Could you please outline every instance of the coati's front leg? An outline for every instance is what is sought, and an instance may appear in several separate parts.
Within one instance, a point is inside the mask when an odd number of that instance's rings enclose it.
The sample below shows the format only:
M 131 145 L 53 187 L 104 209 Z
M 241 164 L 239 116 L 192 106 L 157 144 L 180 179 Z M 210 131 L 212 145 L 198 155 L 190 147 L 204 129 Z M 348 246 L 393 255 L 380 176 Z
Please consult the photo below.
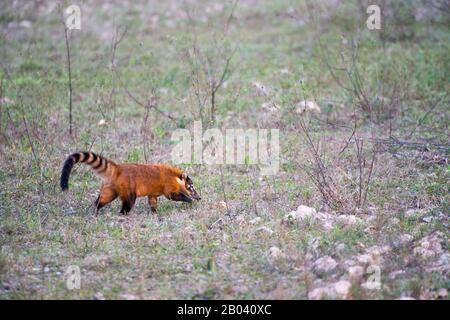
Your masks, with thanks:
M 121 196 L 122 203 L 122 207 L 120 211 L 120 213 L 125 215 L 129 213 L 134 206 L 136 199 L 136 195 L 133 193 L 127 196 L 123 197 Z
M 148 196 L 148 201 L 151 208 L 151 212 L 153 213 L 156 213 L 157 211 L 157 199 L 156 197 Z

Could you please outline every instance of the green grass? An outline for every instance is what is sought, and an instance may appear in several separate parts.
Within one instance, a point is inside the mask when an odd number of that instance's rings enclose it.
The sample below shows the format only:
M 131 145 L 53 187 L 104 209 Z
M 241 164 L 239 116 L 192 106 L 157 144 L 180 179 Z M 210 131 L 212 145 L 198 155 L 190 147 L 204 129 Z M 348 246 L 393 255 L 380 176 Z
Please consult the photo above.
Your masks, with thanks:
M 339 153 L 350 136 L 354 119 L 358 119 L 358 137 L 388 139 L 390 134 L 399 139 L 428 143 L 428 152 L 448 159 L 449 47 L 448 16 L 440 16 L 402 25 L 402 20 L 386 20 L 396 39 L 383 42 L 378 32 L 365 31 L 365 18 L 355 0 L 336 7 L 319 1 L 312 5 L 316 20 L 308 20 L 304 3 L 262 1 L 255 5 L 244 0 L 238 4 L 225 36 L 224 29 L 230 10 L 229 3 L 197 1 L 191 4 L 193 21 L 187 21 L 181 7 L 160 3 L 124 5 L 82 4 L 83 30 L 72 32 L 70 40 L 72 62 L 74 135 L 69 136 L 68 87 L 64 34 L 56 11 L 45 1 L 40 9 L 33 4 L 22 4 L 20 17 L 8 1 L 1 5 L 0 81 L 2 98 L 0 109 L 0 299 L 92 299 L 101 295 L 108 299 L 216 299 L 307 299 L 311 290 L 349 278 L 346 264 L 375 247 L 389 246 L 391 250 L 381 256 L 382 291 L 364 290 L 363 280 L 353 283 L 351 298 L 393 299 L 403 296 L 437 298 L 436 291 L 449 287 L 448 266 L 440 271 L 429 271 L 448 250 L 449 165 L 428 163 L 421 150 L 404 147 L 379 151 L 365 208 L 354 208 L 358 185 L 358 171 L 354 143 Z M 147 199 L 139 199 L 129 216 L 119 216 L 120 202 L 113 202 L 94 218 L 92 205 L 102 182 L 84 166 L 73 169 L 68 193 L 59 191 L 59 178 L 62 161 L 73 151 L 90 149 L 118 162 L 152 162 L 171 162 L 171 133 L 178 128 L 192 129 L 193 121 L 200 119 L 192 71 L 199 72 L 201 97 L 209 95 L 204 61 L 192 69 L 185 52 L 191 50 L 194 28 L 200 49 L 209 54 L 220 71 L 225 57 L 218 54 L 220 45 L 236 50 L 230 62 L 230 73 L 217 94 L 216 126 L 220 128 L 279 128 L 281 166 L 278 175 L 260 178 L 255 165 L 223 166 L 225 191 L 230 212 L 225 207 L 219 166 L 180 165 L 192 178 L 203 199 L 190 205 L 160 199 L 157 215 L 151 214 Z M 330 209 L 305 171 L 310 166 L 311 152 L 298 126 L 300 118 L 292 109 L 304 96 L 319 103 L 322 113 L 303 116 L 315 143 L 319 145 L 329 173 L 339 184 L 338 189 L 350 209 L 344 214 L 357 215 L 360 222 L 349 226 L 336 222 L 338 213 Z M 325 46 L 326 59 L 333 68 L 348 67 L 351 39 L 359 44 L 357 63 L 363 88 L 372 99 L 381 95 L 398 97 L 398 103 L 382 110 L 377 123 L 359 107 L 355 95 L 339 86 L 324 61 L 322 46 Z M 332 229 L 327 229 L 323 221 L 313 219 L 288 225 L 283 218 L 302 204 L 328 214 Z M 428 259 L 413 253 L 422 239 L 439 231 L 445 236 L 439 240 L 443 251 Z M 127 95 L 127 90 L 144 103 L 156 92 L 158 109 L 177 118 L 175 122 L 150 109 L 145 127 L 146 110 Z M 81 289 L 67 290 L 65 270 L 72 264 L 81 267 Z M 116 49 L 115 74 L 111 70 L 111 39 L 117 25 L 127 26 L 127 33 Z M 337 268 L 323 275 L 314 268 L 315 261 L 326 254 L 336 260 Z M 269 87 L 269 98 L 280 107 L 274 114 L 262 107 L 269 99 L 255 91 L 254 81 Z M 268 250 L 276 245 L 285 255 L 273 261 Z M 424 210 L 424 217 L 406 217 L 405 212 L 413 208 Z M 398 26 L 415 30 L 412 38 L 402 39 Z M 335 71 L 343 86 L 351 85 L 345 72 Z M 411 234 L 413 241 L 398 245 L 400 235 Z M 23 19 L 32 22 L 31 29 L 17 26 Z M 369 156 L 374 144 L 365 141 L 365 151 Z M 400 270 L 405 271 L 395 278 L 389 276 Z M 258 228 L 270 228 L 272 235 Z

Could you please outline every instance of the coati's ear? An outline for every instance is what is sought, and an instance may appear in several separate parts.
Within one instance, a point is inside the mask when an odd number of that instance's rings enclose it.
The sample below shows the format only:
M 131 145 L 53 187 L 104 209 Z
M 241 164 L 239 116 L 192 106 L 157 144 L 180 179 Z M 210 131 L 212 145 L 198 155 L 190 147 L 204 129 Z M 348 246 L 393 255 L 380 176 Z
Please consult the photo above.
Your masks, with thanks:
M 187 176 L 186 173 L 182 173 L 179 178 L 178 176 L 177 179 L 177 180 L 180 185 L 185 185 L 186 180 Z

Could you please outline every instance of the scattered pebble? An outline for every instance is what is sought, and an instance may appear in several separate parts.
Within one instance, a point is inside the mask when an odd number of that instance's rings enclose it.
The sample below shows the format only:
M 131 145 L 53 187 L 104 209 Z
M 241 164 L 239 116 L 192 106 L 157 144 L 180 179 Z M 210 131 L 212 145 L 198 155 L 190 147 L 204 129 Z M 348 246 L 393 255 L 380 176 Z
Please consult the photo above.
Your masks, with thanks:
M 261 222 L 262 222 L 262 218 L 261 217 L 257 217 L 255 218 L 251 220 L 250 219 L 250 224 L 257 224 Z
M 444 299 L 447 298 L 448 294 L 448 290 L 446 288 L 442 288 L 436 291 L 436 298 L 440 298 Z
M 421 257 L 421 258 L 426 259 L 437 256 L 443 252 L 443 249 L 441 243 L 444 236 L 443 233 L 438 231 L 421 239 L 418 245 L 413 249 L 414 254 Z
M 340 298 L 342 299 L 346 299 L 350 298 L 351 294 L 351 286 L 352 286 L 350 282 L 346 280 L 342 280 L 335 283 L 334 284 L 334 289 L 339 299 Z
M 258 228 L 257 228 L 255 232 L 260 233 L 266 234 L 270 236 L 271 235 L 275 232 L 274 231 L 267 227 L 263 226 Z
M 314 289 L 308 293 L 308 299 L 313 300 L 333 299 L 334 299 L 336 295 L 335 291 L 331 288 L 327 287 L 320 287 Z
M 361 266 L 358 265 L 348 268 L 348 272 L 350 280 L 355 281 L 360 281 L 362 278 L 364 274 L 364 268 Z
M 103 294 L 104 293 L 98 292 L 96 294 L 95 292 L 93 299 L 96 300 L 105 300 L 105 298 Z
M 325 256 L 316 260 L 314 263 L 315 270 L 320 272 L 324 272 L 326 273 L 331 271 L 335 269 L 337 265 L 337 263 L 334 259 L 329 256 Z
M 321 113 L 321 109 L 318 104 L 314 101 L 307 100 L 303 100 L 298 103 L 297 104 L 295 110 L 296 113 L 301 115 L 307 112 L 317 113 Z
M 285 258 L 286 256 L 278 247 L 274 246 L 272 246 L 269 250 L 268 256 L 269 254 L 269 260 L 272 262 Z

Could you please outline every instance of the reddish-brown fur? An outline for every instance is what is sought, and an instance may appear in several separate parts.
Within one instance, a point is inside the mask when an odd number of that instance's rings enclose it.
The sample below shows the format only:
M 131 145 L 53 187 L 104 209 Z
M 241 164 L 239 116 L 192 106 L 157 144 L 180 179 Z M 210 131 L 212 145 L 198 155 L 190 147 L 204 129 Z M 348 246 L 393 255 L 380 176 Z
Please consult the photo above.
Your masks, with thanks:
M 179 169 L 166 164 L 118 164 L 97 155 L 91 152 L 83 152 L 70 155 L 64 163 L 61 179 L 61 186 L 63 190 L 68 189 L 68 180 L 72 166 L 78 162 L 83 162 L 89 165 L 102 178 L 103 182 L 96 204 L 96 212 L 102 207 L 119 197 L 122 202 L 122 206 L 121 213 L 128 213 L 134 205 L 136 198 L 146 196 L 153 211 L 156 211 L 157 201 L 157 197 L 164 195 L 169 199 L 176 201 L 190 202 L 194 199 L 199 200 L 200 198 L 193 187 L 191 180 Z M 189 180 L 190 186 L 186 186 L 186 180 Z

